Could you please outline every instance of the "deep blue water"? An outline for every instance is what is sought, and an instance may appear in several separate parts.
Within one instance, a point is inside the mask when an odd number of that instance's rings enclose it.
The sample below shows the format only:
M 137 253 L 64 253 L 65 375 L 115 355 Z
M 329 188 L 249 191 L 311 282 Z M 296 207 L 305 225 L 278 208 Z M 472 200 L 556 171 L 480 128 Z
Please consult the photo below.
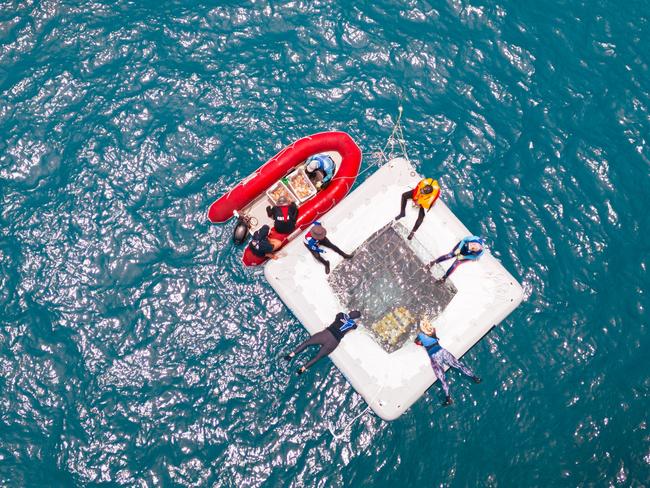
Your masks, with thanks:
M 135 486 L 650 486 L 648 283 L 650 164 L 650 10 L 646 1 L 451 2 L 116 2 L 0 1 L 0 484 L 8 486 L 61 486 L 109 484 Z M 277 359 L 307 334 L 266 283 L 260 270 L 242 269 L 229 226 L 209 226 L 205 215 L 210 202 L 292 140 L 322 130 L 346 130 L 359 142 L 367 163 L 385 143 L 401 104 L 408 152 L 422 173 L 440 178 L 444 200 L 472 231 L 488 236 L 492 250 L 525 287 L 525 302 L 464 357 L 484 379 L 476 386 L 451 373 L 455 405 L 443 409 L 437 384 L 404 416 L 390 424 L 366 413 L 343 441 L 335 441 L 326 428 L 333 422 L 340 426 L 366 406 L 327 359 L 299 378 Z

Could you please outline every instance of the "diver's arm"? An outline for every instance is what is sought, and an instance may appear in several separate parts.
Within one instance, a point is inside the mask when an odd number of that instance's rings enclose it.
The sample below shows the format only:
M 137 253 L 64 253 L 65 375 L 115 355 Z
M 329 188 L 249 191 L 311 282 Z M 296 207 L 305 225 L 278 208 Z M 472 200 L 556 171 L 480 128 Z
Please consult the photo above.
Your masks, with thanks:
M 458 259 L 462 260 L 466 258 L 466 257 L 462 252 L 463 247 L 466 246 L 470 239 L 468 237 L 464 237 L 457 245 L 457 250 L 454 251 Z

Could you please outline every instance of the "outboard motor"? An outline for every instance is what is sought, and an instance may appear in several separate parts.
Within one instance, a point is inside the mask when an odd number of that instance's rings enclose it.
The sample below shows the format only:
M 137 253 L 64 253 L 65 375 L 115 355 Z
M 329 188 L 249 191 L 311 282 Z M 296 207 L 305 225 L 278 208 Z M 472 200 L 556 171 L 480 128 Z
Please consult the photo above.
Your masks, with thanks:
M 249 228 L 246 221 L 242 216 L 238 216 L 233 233 L 233 241 L 236 245 L 240 245 L 244 244 L 249 235 Z

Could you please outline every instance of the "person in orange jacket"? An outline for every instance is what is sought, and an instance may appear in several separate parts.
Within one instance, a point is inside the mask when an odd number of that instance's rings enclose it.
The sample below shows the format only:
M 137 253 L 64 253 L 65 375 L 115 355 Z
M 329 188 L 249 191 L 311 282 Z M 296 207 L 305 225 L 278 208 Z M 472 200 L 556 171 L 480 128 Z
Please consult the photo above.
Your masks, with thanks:
M 424 178 L 419 182 L 415 188 L 402 194 L 401 201 L 401 207 L 400 214 L 395 217 L 395 221 L 405 217 L 405 210 L 407 202 L 410 198 L 419 208 L 419 213 L 413 228 L 408 236 L 408 240 L 412 239 L 415 233 L 420 226 L 425 216 L 425 210 L 429 211 L 440 195 L 440 187 L 438 181 L 431 178 Z

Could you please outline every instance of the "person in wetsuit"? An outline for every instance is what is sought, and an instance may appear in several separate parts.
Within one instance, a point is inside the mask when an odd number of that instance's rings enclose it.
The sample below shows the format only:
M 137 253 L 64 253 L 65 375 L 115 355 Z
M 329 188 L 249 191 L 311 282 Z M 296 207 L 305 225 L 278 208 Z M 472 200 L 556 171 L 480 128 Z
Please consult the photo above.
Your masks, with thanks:
M 445 281 L 455 270 L 459 265 L 467 261 L 477 260 L 484 254 L 484 242 L 479 236 L 467 236 L 457 243 L 450 253 L 441 256 L 426 265 L 427 270 L 431 268 L 434 264 L 440 263 L 449 259 L 456 258 L 453 264 L 439 281 Z
M 330 182 L 334 174 L 336 167 L 335 163 L 329 155 L 323 153 L 310 156 L 307 160 L 305 167 L 306 174 L 318 189 L 324 189 Z
M 453 403 L 449 393 L 449 388 L 445 378 L 444 368 L 446 365 L 459 370 L 464 374 L 472 379 L 476 383 L 480 383 L 481 379 L 474 374 L 471 369 L 462 363 L 454 356 L 440 345 L 439 340 L 436 334 L 436 330 L 428 321 L 424 320 L 420 322 L 420 331 L 415 339 L 415 343 L 424 347 L 429 357 L 434 374 L 441 383 L 446 396 L 443 405 L 447 406 Z
M 347 254 L 330 241 L 326 236 L 327 232 L 325 228 L 316 221 L 309 231 L 306 234 L 304 240 L 304 244 L 314 257 L 318 261 L 324 265 L 326 274 L 329 274 L 330 270 L 330 263 L 320 255 L 326 251 L 320 247 L 322 246 L 331 249 L 340 255 L 345 259 L 349 259 L 353 257 L 353 254 Z
M 264 225 L 254 233 L 248 247 L 255 256 L 276 259 L 279 257 L 273 252 L 281 246 L 282 242 L 279 240 L 267 237 L 269 236 L 270 229 L 268 225 Z
M 350 311 L 348 314 L 341 312 L 337 314 L 334 320 L 328 327 L 312 336 L 299 345 L 295 350 L 284 356 L 285 360 L 289 361 L 306 348 L 311 345 L 318 345 L 320 347 L 316 355 L 303 366 L 298 369 L 298 374 L 302 374 L 315 363 L 322 358 L 334 351 L 344 336 L 349 332 L 357 328 L 356 320 L 362 315 L 359 311 Z
M 298 208 L 295 202 L 291 201 L 291 203 L 285 196 L 281 196 L 278 200 L 276 205 L 272 207 L 268 206 L 266 210 L 269 217 L 273 218 L 274 222 L 274 229 L 281 234 L 290 234 L 295 230 L 298 213 Z
M 440 187 L 437 180 L 430 178 L 425 178 L 420 181 L 415 188 L 402 194 L 400 212 L 395 218 L 396 221 L 404 217 L 407 202 L 410 198 L 419 209 L 419 213 L 413 228 L 408 236 L 408 240 L 411 240 L 422 223 L 425 216 L 425 210 L 429 211 L 437 200 L 440 194 Z

